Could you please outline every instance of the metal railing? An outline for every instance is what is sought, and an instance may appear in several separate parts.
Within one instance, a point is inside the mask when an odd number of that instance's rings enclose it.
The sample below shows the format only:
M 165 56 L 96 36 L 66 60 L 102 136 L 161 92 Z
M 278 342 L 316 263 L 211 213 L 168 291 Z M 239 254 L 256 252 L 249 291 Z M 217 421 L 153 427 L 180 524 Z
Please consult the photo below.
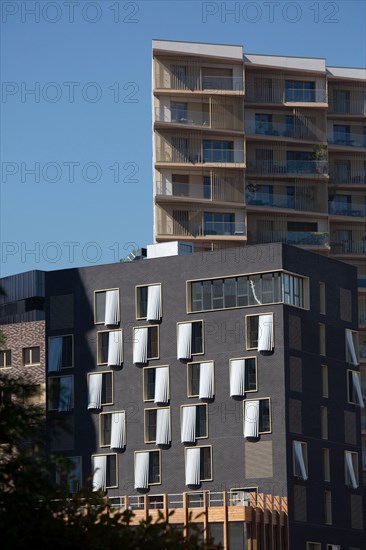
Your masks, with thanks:
M 354 99 L 330 99 L 329 102 L 328 112 L 334 114 L 343 114 L 362 115 L 366 115 L 366 102 L 360 94 L 360 100 Z
M 271 161 L 259 160 L 257 161 L 249 161 L 247 168 L 248 173 L 271 174 L 314 174 L 327 175 L 328 171 L 328 161 L 298 160 L 290 160 L 282 162 L 280 161 Z
M 257 86 L 252 83 L 248 83 L 246 90 L 246 101 L 249 103 L 284 103 L 288 102 L 315 103 L 327 103 L 327 91 L 323 88 L 319 88 L 311 90 L 307 89 L 301 89 L 285 88 L 285 85 L 275 85 L 272 80 L 272 85 Z
M 230 236 L 245 237 L 245 222 L 209 222 L 198 219 L 187 220 L 175 219 L 165 219 L 157 221 L 157 235 L 173 235 L 189 237 L 222 236 Z
M 332 201 L 328 202 L 329 208 L 329 214 L 333 215 L 337 215 L 357 217 L 364 217 L 366 214 L 366 206 L 361 204 L 354 203 L 348 204 L 342 204 Z
M 186 164 L 201 164 L 208 163 L 227 164 L 244 163 L 244 151 L 241 149 L 227 149 L 229 150 L 212 149 L 188 148 L 188 150 L 180 149 L 167 145 L 162 148 L 158 147 L 156 151 L 156 158 L 157 162 L 170 162 Z
M 330 164 L 329 172 L 331 180 L 335 183 L 348 184 L 352 185 L 357 184 L 366 185 L 366 170 L 360 170 L 354 169 L 351 165 L 350 169 L 339 167 L 333 164 Z
M 339 145 L 337 146 L 358 147 L 366 147 L 366 134 L 358 133 L 360 134 L 354 133 L 348 133 L 340 134 L 335 131 L 328 134 L 327 138 L 328 144 Z
M 328 246 L 329 240 L 329 234 L 325 232 L 297 231 L 287 231 L 285 234 L 281 231 L 265 231 L 251 232 L 248 237 L 253 244 L 275 242 L 281 242 L 289 244 L 300 245 L 323 246 Z
M 247 193 L 246 198 L 246 204 L 249 206 L 262 206 L 287 209 L 293 209 L 303 211 L 322 211 L 326 209 L 320 207 L 320 202 L 313 198 L 309 198 L 304 194 L 290 196 L 286 194 L 274 193 L 260 193 L 253 195 Z
M 325 132 L 318 129 L 314 132 L 304 125 L 298 124 L 290 125 L 285 123 L 275 122 L 271 123 L 261 122 L 253 122 L 245 122 L 245 133 L 265 136 L 284 137 L 302 140 L 306 140 L 320 142 L 325 141 Z
M 362 239 L 357 240 L 343 240 L 341 241 L 337 240 L 331 241 L 331 253 L 336 254 L 353 254 L 357 255 L 362 254 L 366 254 L 366 240 Z
M 172 108 L 170 111 L 163 108 L 155 108 L 155 120 L 159 122 L 166 122 L 184 124 L 190 125 L 209 126 L 210 124 L 210 115 L 208 111 L 183 110 L 177 109 Z
M 238 203 L 243 204 L 244 201 L 243 182 L 238 182 L 237 187 L 228 183 L 221 181 L 217 185 L 215 181 L 212 185 L 207 186 L 202 183 L 198 183 L 186 182 L 187 183 L 165 182 L 159 181 L 155 183 L 155 194 L 160 196 L 183 197 L 187 198 L 213 200 Z

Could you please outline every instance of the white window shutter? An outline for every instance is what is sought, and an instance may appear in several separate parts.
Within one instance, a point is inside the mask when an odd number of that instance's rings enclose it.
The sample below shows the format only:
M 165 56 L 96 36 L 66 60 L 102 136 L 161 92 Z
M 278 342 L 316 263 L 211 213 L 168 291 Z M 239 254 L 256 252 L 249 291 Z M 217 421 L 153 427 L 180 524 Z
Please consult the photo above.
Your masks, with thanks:
M 106 480 L 107 458 L 104 454 L 99 456 L 93 456 L 93 491 L 97 491 L 99 490 L 106 491 Z
M 103 377 L 102 373 L 96 373 L 94 374 L 90 374 L 88 378 L 88 409 L 101 409 L 102 385 L 102 381 Z
M 137 452 L 135 455 L 135 489 L 148 489 L 149 469 L 149 452 Z
M 178 324 L 178 331 L 177 354 L 177 359 L 191 359 L 192 339 L 192 323 L 188 323 L 182 323 Z
M 157 321 L 161 319 L 161 288 L 160 283 L 156 285 L 152 285 L 148 286 L 147 310 L 147 321 Z
M 155 369 L 155 388 L 154 403 L 168 403 L 169 397 L 169 367 L 160 367 Z
M 120 366 L 122 362 L 122 330 L 109 331 L 108 342 L 108 366 Z
M 187 486 L 194 485 L 200 485 L 200 448 L 187 448 L 186 451 L 185 479 L 185 483 Z
M 119 290 L 110 290 L 106 291 L 105 308 L 105 325 L 118 325 L 118 298 Z
M 244 411 L 244 438 L 257 438 L 259 430 L 259 400 L 251 400 L 245 402 Z
M 199 399 L 212 399 L 214 396 L 214 361 L 209 361 L 211 362 L 206 362 L 200 363 L 199 393 Z
M 112 413 L 111 426 L 111 436 L 110 447 L 113 449 L 122 449 L 125 445 L 125 412 L 116 412 Z
M 258 351 L 272 351 L 273 347 L 273 317 L 270 313 L 265 315 L 259 315 L 258 332 Z
M 162 408 L 157 410 L 157 417 L 156 440 L 156 445 L 168 445 L 170 442 L 170 409 L 166 408 Z
M 236 360 L 231 360 L 230 365 L 230 396 L 241 396 L 241 397 L 245 396 L 245 359 L 234 359 Z
M 195 442 L 196 434 L 196 406 L 183 406 L 182 409 L 182 418 L 181 441 L 183 443 L 191 443 Z
M 133 364 L 140 364 L 147 363 L 148 334 L 148 327 L 139 327 L 134 329 L 133 355 Z

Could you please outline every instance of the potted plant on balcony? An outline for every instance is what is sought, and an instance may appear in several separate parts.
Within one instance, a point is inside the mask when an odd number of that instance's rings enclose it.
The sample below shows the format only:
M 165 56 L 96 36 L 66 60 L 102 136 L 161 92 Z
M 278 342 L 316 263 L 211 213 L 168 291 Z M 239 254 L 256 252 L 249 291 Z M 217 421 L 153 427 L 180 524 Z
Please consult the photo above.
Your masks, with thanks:
M 323 170 L 324 166 L 324 161 L 326 161 L 328 156 L 327 149 L 325 146 L 320 145 L 316 145 L 313 149 L 312 156 L 312 161 L 313 159 L 316 163 L 315 170 L 317 173 L 321 173 L 325 170 Z

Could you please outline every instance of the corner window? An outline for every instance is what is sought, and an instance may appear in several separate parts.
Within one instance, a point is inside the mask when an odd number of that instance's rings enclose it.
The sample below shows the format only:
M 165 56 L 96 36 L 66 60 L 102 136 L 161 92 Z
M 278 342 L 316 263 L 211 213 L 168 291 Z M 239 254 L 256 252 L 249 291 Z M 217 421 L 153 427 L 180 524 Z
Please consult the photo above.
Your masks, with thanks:
M 103 455 L 93 455 L 92 458 L 93 487 L 93 491 L 97 491 L 100 490 L 104 491 L 109 488 L 113 488 L 118 487 L 117 466 L 117 454 L 105 454 Z
M 109 289 L 107 290 L 99 290 L 94 292 L 94 324 L 103 324 L 107 326 L 119 325 L 120 316 L 119 289 Z
M 40 363 L 40 348 L 41 347 L 37 346 L 35 347 L 31 347 L 23 348 L 23 366 L 30 366 L 39 365 Z
M 149 360 L 159 359 L 159 325 L 150 326 L 133 327 L 133 364 L 145 364 Z
M 243 416 L 244 438 L 256 438 L 261 434 L 271 433 L 271 413 L 270 398 L 262 398 L 257 400 L 249 399 L 243 401 Z
M 206 446 L 204 447 L 191 447 L 185 448 L 185 484 L 188 486 L 197 486 L 203 481 L 211 481 L 213 476 L 212 473 L 212 446 Z
M 109 447 L 112 449 L 122 449 L 126 443 L 126 415 L 125 411 L 115 411 L 117 412 L 100 413 L 99 418 L 100 446 L 103 447 Z
M 48 402 L 48 410 L 60 411 L 59 412 L 72 410 L 74 406 L 74 383 L 73 376 L 58 376 L 56 377 L 48 378 L 47 384 Z
M 246 323 L 246 346 L 248 350 L 255 349 L 259 351 L 272 351 L 274 347 L 273 313 L 268 314 L 252 315 L 248 315 L 245 317 Z
M 0 368 L 6 368 L 11 367 L 11 350 L 0 350 Z
M 187 363 L 187 393 L 188 397 L 197 397 L 201 399 L 212 399 L 214 396 L 214 361 L 205 361 L 203 362 Z
M 154 485 L 161 484 L 161 457 L 160 450 L 155 451 L 139 451 L 135 452 L 134 476 L 135 482 L 135 489 L 148 489 L 149 485 Z
M 66 368 L 73 368 L 73 335 L 66 335 L 64 336 L 57 336 L 49 338 L 48 352 L 48 357 L 47 362 L 48 372 L 56 372 Z
M 97 333 L 97 359 L 98 365 L 119 366 L 123 363 L 123 343 L 122 330 L 113 330 L 111 331 L 102 331 Z
M 145 319 L 149 321 L 159 321 L 162 316 L 162 305 L 161 284 L 150 284 L 152 285 L 138 286 L 136 288 L 136 319 Z

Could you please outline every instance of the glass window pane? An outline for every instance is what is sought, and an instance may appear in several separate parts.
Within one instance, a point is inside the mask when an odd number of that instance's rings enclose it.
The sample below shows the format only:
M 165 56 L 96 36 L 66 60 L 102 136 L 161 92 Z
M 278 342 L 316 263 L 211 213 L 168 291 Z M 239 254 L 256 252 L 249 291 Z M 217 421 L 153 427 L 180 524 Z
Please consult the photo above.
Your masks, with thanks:
M 138 289 L 139 301 L 139 305 L 138 316 L 141 317 L 146 317 L 147 313 L 147 307 L 148 291 L 148 287 L 146 286 L 144 287 L 139 287 Z
M 38 347 L 33 347 L 32 349 L 31 347 L 32 353 L 31 362 L 34 363 L 39 363 L 40 361 L 40 348 Z
M 155 396 L 155 387 L 156 373 L 156 369 L 152 368 L 147 368 L 149 369 L 145 369 L 146 392 L 146 397 L 144 397 L 148 400 L 153 400 Z
M 248 391 L 257 389 L 256 386 L 257 385 L 256 378 L 256 362 L 255 358 L 250 358 L 245 360 L 245 389 Z
M 234 278 L 230 279 L 230 278 L 224 280 L 224 292 L 225 304 L 225 308 L 234 307 L 236 306 L 236 281 Z
M 202 353 L 203 349 L 202 340 L 202 322 L 193 322 L 192 325 L 192 351 L 191 349 L 192 354 Z
M 102 414 L 101 416 L 102 432 L 101 444 L 104 445 L 110 445 L 111 437 L 111 423 L 112 415 L 110 414 Z
M 211 281 L 205 281 L 202 283 L 203 293 L 203 308 L 204 310 L 208 310 L 212 309 L 212 305 L 211 286 Z
M 211 479 L 212 475 L 211 470 L 211 448 L 209 447 L 203 447 L 201 448 L 200 465 L 200 479 L 203 480 Z
M 238 296 L 237 301 L 237 305 L 240 306 L 247 306 L 248 304 L 248 281 L 247 277 L 238 277 L 237 280 L 237 294 Z
M 159 483 L 160 481 L 160 456 L 158 451 L 152 451 L 149 455 L 149 483 Z
M 199 311 L 203 309 L 202 304 L 203 304 L 202 299 L 203 301 L 202 294 L 202 283 L 200 282 L 193 282 L 191 285 L 192 308 L 192 311 Z
M 200 365 L 199 363 L 195 363 L 190 365 L 190 395 L 194 396 L 199 394 L 200 369 Z
M 113 399 L 112 398 L 112 373 L 103 373 L 102 384 L 102 404 L 108 403 L 112 403 Z
M 270 431 L 270 414 L 269 399 L 263 399 L 259 401 L 260 405 L 260 409 L 259 428 L 259 432 L 266 432 Z
M 99 323 L 103 323 L 105 319 L 105 308 L 106 296 L 106 292 L 97 292 L 95 295 L 96 312 L 95 313 L 96 322 Z
M 217 279 L 212 282 L 213 294 L 213 308 L 216 309 L 220 309 L 224 307 L 223 298 L 223 280 L 221 279 Z
M 207 434 L 207 420 L 206 416 L 207 410 L 205 405 L 197 405 L 196 408 L 196 437 L 205 437 Z
M 108 487 L 115 486 L 117 483 L 116 462 L 116 455 L 107 455 L 107 463 L 106 482 L 106 486 Z

